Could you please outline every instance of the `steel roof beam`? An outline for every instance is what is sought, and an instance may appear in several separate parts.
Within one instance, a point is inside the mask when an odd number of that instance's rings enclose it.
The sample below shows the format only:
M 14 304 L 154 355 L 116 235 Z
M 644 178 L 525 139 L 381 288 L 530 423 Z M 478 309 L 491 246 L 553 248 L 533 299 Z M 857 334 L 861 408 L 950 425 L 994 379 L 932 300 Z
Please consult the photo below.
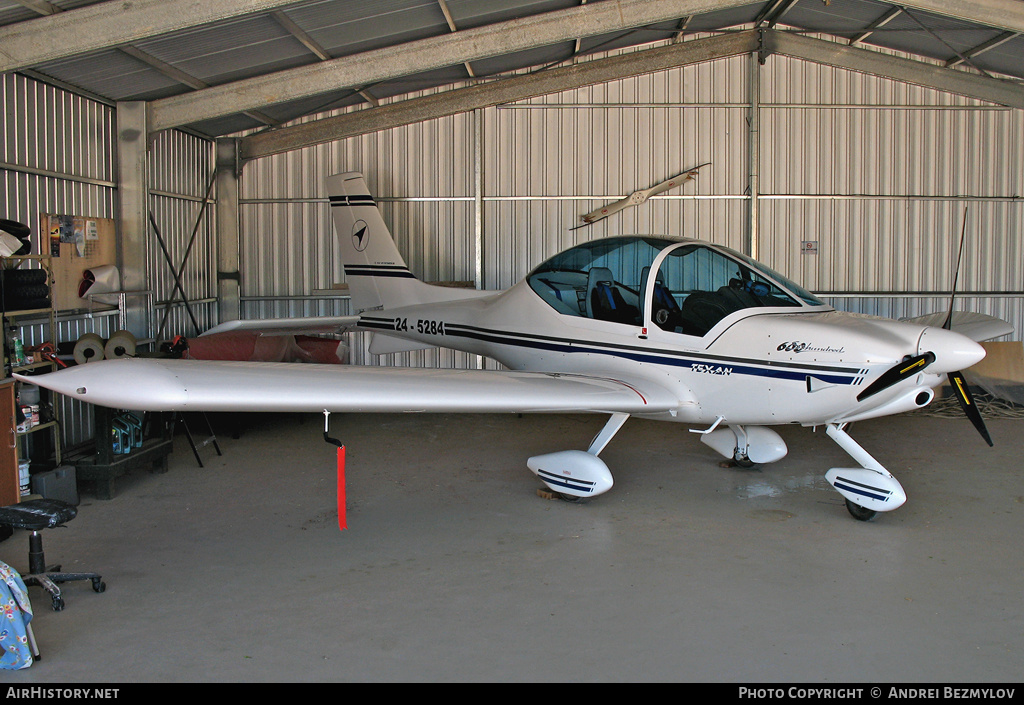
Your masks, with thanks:
M 102 2 L 0 27 L 0 73 L 11 71 L 90 52 L 111 48 L 172 32 L 249 14 L 272 11 L 296 3 L 291 0 L 138 0 L 128 3 L 117 0 Z M 901 0 L 899 5 L 1008 31 L 1024 33 L 1024 3 L 1019 0 Z M 633 12 L 636 5 L 651 5 L 652 18 L 658 11 L 654 8 L 674 4 L 680 8 L 664 17 L 645 21 L 653 22 L 750 4 L 750 0 L 725 0 L 717 3 L 706 0 L 649 0 L 645 3 L 631 0 L 586 5 L 588 10 L 604 5 L 603 12 L 613 13 L 624 7 L 625 16 Z M 16 0 L 21 4 L 46 14 L 58 8 L 45 0 Z M 577 36 L 592 36 L 588 31 L 580 31 Z
M 353 112 L 252 135 L 240 140 L 239 154 L 242 159 L 249 160 L 295 149 L 509 102 L 569 90 L 579 87 L 757 51 L 760 44 L 759 32 L 753 30 L 676 43 L 666 46 L 485 83 Z
M 965 51 L 961 54 L 947 61 L 945 66 L 952 67 L 968 61 L 971 59 L 997 47 L 1012 39 L 1020 36 L 1020 33 L 1012 32 L 1005 32 L 985 42 Z
M 157 131 L 348 88 L 357 88 L 379 82 L 482 59 L 626 29 L 630 29 L 694 14 L 749 4 L 749 0 L 618 0 L 614 2 L 592 3 L 459 31 L 247 79 L 183 95 L 156 100 L 150 105 L 151 131 Z
M 130 3 L 114 0 L 103 2 L 0 27 L 0 73 L 35 66 L 47 62 L 131 43 L 155 36 L 253 13 L 262 12 L 293 4 L 295 0 L 182 0 L 134 0 Z
M 863 41 L 877 30 L 883 27 L 902 13 L 903 9 L 899 7 L 894 7 L 870 24 L 862 31 L 850 38 L 849 45 L 853 46 Z
M 1019 0 L 899 0 L 898 5 L 927 12 L 933 14 L 988 26 L 1009 31 L 1024 32 L 1024 3 Z
M 446 0 L 437 0 L 437 1 L 451 32 L 457 32 L 458 30 L 453 17 L 447 4 Z M 476 73 L 469 62 L 465 62 L 464 65 L 470 78 L 476 78 Z M 578 50 L 578 44 L 579 40 L 577 40 L 577 52 Z M 587 0 L 583 0 L 584 4 Z
M 791 10 L 798 0 L 776 0 L 774 4 L 767 5 L 754 21 L 754 24 L 757 28 L 762 26 L 772 28 Z
M 765 37 L 765 48 L 770 52 L 931 88 L 1024 110 L 1024 86 L 1012 82 L 991 78 L 864 49 L 851 47 L 833 42 L 806 37 L 798 34 L 769 31 Z

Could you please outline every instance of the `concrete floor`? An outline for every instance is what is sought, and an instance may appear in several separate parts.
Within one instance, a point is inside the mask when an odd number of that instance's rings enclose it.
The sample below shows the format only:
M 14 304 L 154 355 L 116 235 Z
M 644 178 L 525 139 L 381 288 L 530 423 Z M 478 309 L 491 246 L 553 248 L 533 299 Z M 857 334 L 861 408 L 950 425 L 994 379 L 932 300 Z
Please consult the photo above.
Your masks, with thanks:
M 84 582 L 65 586 L 67 609 L 54 613 L 38 588 L 31 588 L 43 661 L 3 677 L 8 683 L 334 681 L 661 681 L 862 683 L 1015 681 L 1024 670 L 1024 486 L 1020 478 L 1021 421 L 989 421 L 996 448 L 988 449 L 966 421 L 909 416 L 857 424 L 851 433 L 901 480 L 910 495 L 907 505 L 870 523 L 855 522 L 822 476 L 826 468 L 851 462 L 823 433 L 794 427 L 780 429 L 791 448 L 788 458 L 758 471 L 719 467 L 719 458 L 682 427 L 631 419 L 602 456 L 617 478 L 612 492 L 582 505 L 542 499 L 524 460 L 531 454 L 586 446 L 603 419 L 585 416 L 332 416 L 331 432 L 347 443 L 348 530 L 337 528 L 334 449 L 322 441 L 322 416 L 253 416 L 240 440 L 221 435 L 223 458 L 207 449 L 202 470 L 179 435 L 168 474 L 135 473 L 120 483 L 118 496 L 105 502 L 84 491 L 77 520 L 45 534 L 47 558 L 68 568 L 102 571 L 109 588 L 99 595 Z M 0 544 L 0 559 L 25 571 L 27 539 L 21 531 Z

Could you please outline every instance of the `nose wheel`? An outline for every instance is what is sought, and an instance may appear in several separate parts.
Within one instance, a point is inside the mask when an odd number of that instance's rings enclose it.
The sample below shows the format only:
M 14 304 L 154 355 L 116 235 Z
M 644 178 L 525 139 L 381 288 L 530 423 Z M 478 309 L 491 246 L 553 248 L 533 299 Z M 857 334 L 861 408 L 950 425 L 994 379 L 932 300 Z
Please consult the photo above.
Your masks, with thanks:
M 846 506 L 850 514 L 856 519 L 860 521 L 869 521 L 875 517 L 878 511 L 868 509 L 854 503 L 850 500 L 846 498 Z

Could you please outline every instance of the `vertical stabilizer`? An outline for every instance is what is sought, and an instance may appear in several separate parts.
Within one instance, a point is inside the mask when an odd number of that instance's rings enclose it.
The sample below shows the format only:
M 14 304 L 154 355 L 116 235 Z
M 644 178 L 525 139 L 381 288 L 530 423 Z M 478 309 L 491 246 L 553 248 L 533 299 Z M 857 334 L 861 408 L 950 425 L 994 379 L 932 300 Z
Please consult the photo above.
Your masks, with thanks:
M 326 181 L 333 220 L 340 247 L 346 278 L 349 283 L 353 313 L 392 306 L 418 303 L 417 289 L 422 285 L 409 270 L 399 252 L 374 200 L 369 192 L 362 174 L 353 171 L 328 177 Z
M 334 225 L 350 290 L 353 313 L 418 304 L 479 297 L 489 292 L 429 285 L 416 278 L 411 272 L 399 252 L 361 173 L 347 172 L 328 177 L 326 181 Z

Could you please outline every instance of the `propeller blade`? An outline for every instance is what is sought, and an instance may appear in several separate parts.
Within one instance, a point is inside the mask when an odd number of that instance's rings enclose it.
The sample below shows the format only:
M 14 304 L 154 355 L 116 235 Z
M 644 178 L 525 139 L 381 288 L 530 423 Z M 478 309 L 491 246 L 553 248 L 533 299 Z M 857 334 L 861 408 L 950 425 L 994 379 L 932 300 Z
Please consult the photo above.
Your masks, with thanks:
M 695 179 L 700 168 L 709 164 L 708 162 L 695 167 L 655 186 L 646 191 L 645 199 L 664 192 Z
M 974 401 L 962 372 L 948 372 L 948 380 L 963 411 L 990 447 L 994 445 L 980 412 Z M 953 307 L 957 288 L 960 266 L 962 258 L 966 233 L 968 209 L 965 205 L 957 262 L 951 292 L 949 309 L 942 327 L 950 331 L 954 311 Z
M 935 361 L 936 357 L 932 352 L 927 352 L 904 360 L 889 369 L 857 396 L 857 401 L 862 401 L 920 372 Z
M 632 200 L 635 195 L 644 193 L 642 192 L 636 192 L 635 194 L 581 216 L 584 225 L 589 225 L 618 212 L 633 204 Z M 643 198 L 638 202 L 642 202 L 647 199 Z
M 711 163 L 707 162 L 692 168 L 680 174 L 650 188 L 636 191 L 628 196 L 613 203 L 581 216 L 582 225 L 572 228 L 574 230 L 590 225 L 631 206 L 639 205 L 645 202 L 651 197 L 662 193 L 683 184 L 696 178 L 699 169 Z
M 942 327 L 950 331 L 953 312 L 953 308 L 957 286 L 965 239 L 967 220 L 967 207 L 965 206 L 958 256 L 952 287 L 948 313 Z
M 949 381 L 964 413 L 970 420 L 986 442 L 990 447 L 994 445 L 980 412 L 975 404 L 965 379 L 961 372 L 952 372 L 947 375 Z

